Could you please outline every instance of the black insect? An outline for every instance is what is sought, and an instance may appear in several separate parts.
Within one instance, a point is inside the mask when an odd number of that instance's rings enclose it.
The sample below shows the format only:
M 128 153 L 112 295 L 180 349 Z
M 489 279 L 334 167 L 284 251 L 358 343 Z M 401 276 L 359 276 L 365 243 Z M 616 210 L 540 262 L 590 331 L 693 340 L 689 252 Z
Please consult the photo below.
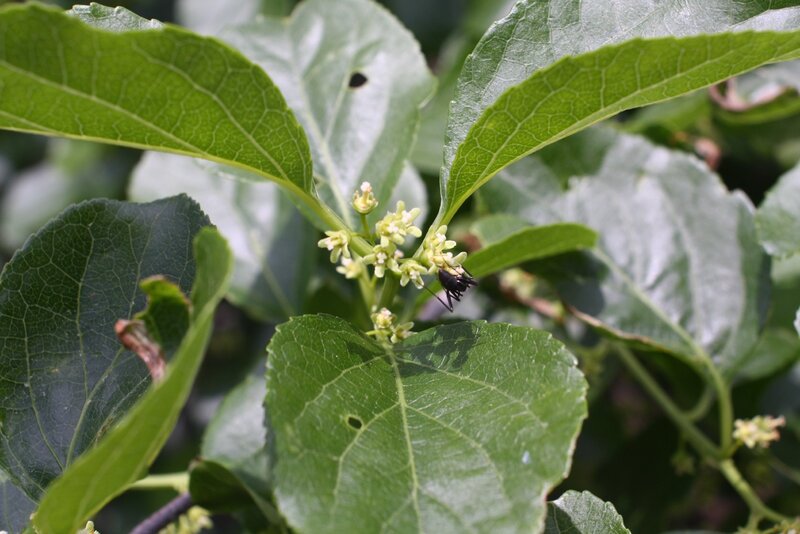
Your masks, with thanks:
M 436 294 L 437 299 L 450 311 L 452 312 L 454 308 L 452 300 L 459 301 L 464 292 L 472 286 L 477 285 L 477 282 L 465 268 L 460 267 L 458 271 L 449 271 L 445 269 L 439 269 L 438 273 L 438 277 L 447 298 L 447 304 Z

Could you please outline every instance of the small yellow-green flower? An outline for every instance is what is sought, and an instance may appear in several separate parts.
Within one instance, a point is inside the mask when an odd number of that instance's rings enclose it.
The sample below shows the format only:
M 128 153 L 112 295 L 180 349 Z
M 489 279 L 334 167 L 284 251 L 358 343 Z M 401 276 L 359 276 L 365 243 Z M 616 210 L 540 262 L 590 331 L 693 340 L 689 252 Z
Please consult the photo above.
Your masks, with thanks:
M 398 201 L 394 213 L 388 212 L 385 217 L 376 223 L 376 231 L 380 239 L 380 244 L 385 247 L 389 247 L 391 242 L 395 245 L 402 245 L 405 241 L 406 236 L 420 237 L 422 233 L 420 229 L 413 225 L 413 221 L 421 212 L 420 208 L 414 208 L 409 211 L 405 210 L 405 205 L 403 201 Z
M 421 276 L 429 272 L 425 267 L 413 259 L 409 259 L 401 263 L 399 267 L 401 277 L 400 278 L 400 283 L 404 288 L 411 280 L 418 289 L 422 289 L 424 286 L 424 282 Z
M 328 236 L 318 241 L 318 246 L 321 248 L 325 248 L 331 252 L 330 257 L 330 261 L 334 263 L 338 262 L 340 256 L 347 258 L 351 257 L 348 247 L 350 239 L 350 236 L 348 232 L 344 230 L 338 231 L 326 231 L 324 235 Z
M 391 311 L 386 308 L 382 309 L 372 314 L 371 317 L 373 323 L 374 329 L 368 333 L 381 341 L 395 343 L 408 337 L 412 334 L 411 330 L 413 323 L 409 322 L 398 325 L 395 324 L 397 318 Z
M 447 225 L 441 225 L 434 234 L 427 236 L 423 244 L 423 251 L 420 259 L 422 264 L 428 266 L 429 270 L 428 272 L 432 274 L 436 272 L 440 269 L 444 269 L 451 272 L 461 273 L 461 265 L 467 256 L 466 251 L 455 255 L 448 251 L 456 246 L 456 242 L 446 238 Z
M 357 212 L 365 215 L 370 213 L 377 207 L 378 202 L 373 193 L 372 187 L 370 183 L 365 181 L 361 185 L 359 189 L 354 194 L 352 203 L 353 207 Z
M 363 264 L 363 260 L 359 258 L 354 259 L 350 258 L 342 258 L 341 265 L 336 268 L 337 272 L 341 273 L 348 279 L 353 279 L 359 277 L 362 273 L 364 269 Z
M 385 247 L 381 243 L 373 248 L 373 252 L 363 257 L 363 264 L 374 265 L 374 273 L 377 278 L 383 278 L 387 269 L 399 274 L 398 251 L 392 243 Z
M 743 420 L 739 419 L 734 422 L 735 428 L 733 435 L 734 439 L 742 443 L 749 448 L 761 447 L 766 448 L 771 442 L 776 441 L 780 438 L 778 428 L 785 425 L 785 418 L 782 416 L 778 417 L 766 416 L 757 416 L 751 419 Z

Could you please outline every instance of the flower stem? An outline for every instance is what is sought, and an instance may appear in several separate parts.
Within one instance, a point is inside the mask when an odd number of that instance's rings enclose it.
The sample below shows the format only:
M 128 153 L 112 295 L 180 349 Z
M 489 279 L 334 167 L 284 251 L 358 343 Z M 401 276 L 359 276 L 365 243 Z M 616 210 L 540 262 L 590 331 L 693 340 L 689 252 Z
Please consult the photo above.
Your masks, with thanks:
M 172 489 L 179 493 L 187 490 L 189 482 L 189 474 L 186 472 L 177 472 L 179 473 L 159 474 L 153 474 L 139 480 L 131 485 L 128 489 L 133 490 L 153 490 Z
M 753 515 L 766 518 L 772 521 L 777 522 L 788 521 L 789 518 L 773 510 L 765 505 L 755 493 L 750 485 L 742 476 L 733 462 L 730 458 L 720 461 L 718 467 L 728 481 L 736 490 L 749 507 Z
M 385 275 L 378 308 L 389 308 L 393 302 L 395 296 L 399 286 L 399 278 L 394 273 L 387 271 Z
M 722 456 L 718 448 L 704 435 L 700 432 L 683 412 L 662 389 L 650 374 L 627 347 L 617 344 L 615 348 L 621 360 L 631 373 L 661 407 L 667 415 L 683 432 L 687 440 L 707 459 L 719 460 Z
M 686 439 L 702 456 L 719 470 L 747 504 L 753 516 L 766 518 L 775 522 L 787 521 L 788 518 L 766 506 L 756 494 L 750 485 L 742 476 L 733 462 L 729 457 L 734 449 L 731 444 L 732 435 L 729 431 L 727 441 L 722 438 L 720 449 L 699 431 L 689 418 L 670 398 L 628 348 L 616 343 L 615 348 L 622 362 L 643 387 L 661 407 L 667 415 L 683 432 Z M 725 405 L 721 395 L 721 414 L 728 414 L 732 422 L 731 403 Z M 724 398 L 730 399 L 726 388 Z M 721 381 L 722 377 L 717 372 L 717 377 Z M 721 382 L 714 385 L 718 388 Z

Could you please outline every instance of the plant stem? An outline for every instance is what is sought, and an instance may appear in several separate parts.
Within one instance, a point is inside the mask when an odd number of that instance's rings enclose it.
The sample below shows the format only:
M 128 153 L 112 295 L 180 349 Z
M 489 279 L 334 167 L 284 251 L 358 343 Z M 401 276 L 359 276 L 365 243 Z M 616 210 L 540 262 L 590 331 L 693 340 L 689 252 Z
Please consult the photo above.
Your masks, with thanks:
M 753 515 L 763 517 L 776 522 L 788 521 L 789 518 L 771 509 L 765 505 L 755 493 L 750 485 L 742 476 L 731 459 L 726 459 L 719 462 L 718 467 L 728 481 L 740 495 L 747 504 Z
M 364 269 L 358 279 L 359 286 L 368 316 L 375 302 L 375 296 L 374 285 L 365 269 Z
M 695 422 L 703 418 L 706 414 L 714 397 L 713 389 L 706 384 L 700 397 L 694 407 L 684 412 L 686 418 L 693 422 Z
M 732 402 L 729 390 L 725 381 L 709 356 L 705 355 L 703 362 L 711 379 L 712 386 L 714 387 L 719 407 L 719 422 L 720 434 L 719 441 L 722 453 L 724 457 L 729 457 L 733 454 L 734 450 L 732 446 L 733 420 L 733 415 Z
M 379 309 L 386 307 L 389 308 L 393 301 L 399 286 L 399 278 L 394 273 L 387 271 L 384 278 L 384 282 L 378 306 Z
M 718 448 L 694 426 L 685 413 L 678 408 L 629 349 L 622 345 L 616 343 L 617 352 L 622 362 L 672 420 L 683 432 L 685 437 L 703 457 L 717 467 L 746 503 L 750 509 L 752 515 L 758 518 L 762 517 L 777 522 L 786 521 L 788 518 L 766 506 L 755 493 L 747 481 L 743 478 L 732 460 L 728 456 L 735 450 L 730 445 L 730 433 L 727 448 L 723 441 L 722 449 Z M 729 403 L 726 409 L 721 409 L 721 414 L 731 409 Z
M 191 508 L 193 504 L 191 497 L 188 493 L 181 493 L 179 496 L 169 502 L 138 525 L 131 531 L 131 534 L 156 534 Z
M 189 482 L 189 476 L 188 472 L 177 472 L 179 473 L 159 474 L 150 475 L 132 484 L 128 489 L 133 490 L 151 490 L 172 489 L 179 493 L 187 490 Z
M 623 363 L 645 389 L 661 407 L 672 421 L 682 430 L 687 440 L 706 458 L 717 460 L 721 459 L 721 453 L 711 441 L 697 429 L 684 413 L 661 388 L 658 384 L 627 347 L 617 344 L 615 347 L 620 358 Z
M 364 214 L 360 214 L 360 218 L 362 226 L 362 230 L 363 230 L 366 237 L 371 241 L 372 241 L 372 234 L 369 227 L 367 220 L 367 216 Z

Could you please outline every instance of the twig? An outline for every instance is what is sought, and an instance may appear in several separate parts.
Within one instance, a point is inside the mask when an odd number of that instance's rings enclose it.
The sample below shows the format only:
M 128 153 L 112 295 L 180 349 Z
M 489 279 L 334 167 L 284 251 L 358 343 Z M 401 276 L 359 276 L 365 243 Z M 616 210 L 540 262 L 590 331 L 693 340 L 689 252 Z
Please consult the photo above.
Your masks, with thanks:
M 130 534 L 156 534 L 191 508 L 193 503 L 189 492 L 181 494 L 169 502 L 143 521 L 132 530 Z

